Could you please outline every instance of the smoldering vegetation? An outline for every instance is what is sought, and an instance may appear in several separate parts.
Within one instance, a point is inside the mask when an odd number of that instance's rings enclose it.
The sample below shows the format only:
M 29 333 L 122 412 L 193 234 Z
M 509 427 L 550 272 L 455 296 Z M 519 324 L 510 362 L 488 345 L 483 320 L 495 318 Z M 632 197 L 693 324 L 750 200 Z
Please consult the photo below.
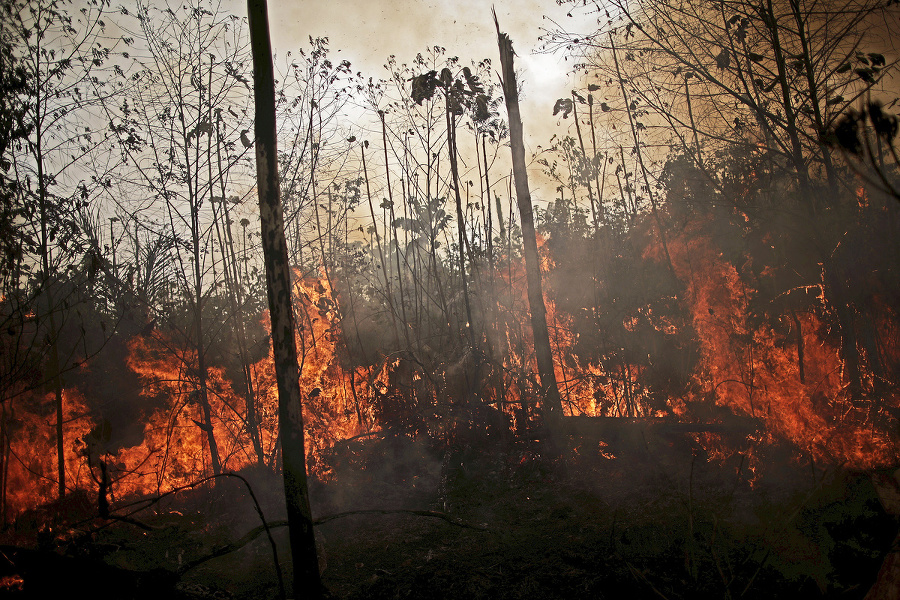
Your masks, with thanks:
M 900 255 L 896 96 L 892 47 L 894 3 L 688 2 L 599 8 L 597 30 L 588 36 L 548 30 L 545 40 L 577 61 L 581 83 L 545 111 L 559 129 L 530 159 L 536 231 L 522 223 L 509 164 L 510 130 L 496 61 L 465 62 L 435 45 L 415 57 L 389 57 L 381 80 L 336 61 L 326 39 L 313 39 L 276 61 L 281 187 L 290 260 L 308 473 L 319 571 L 331 596 L 343 598 L 607 598 L 889 598 L 897 568 Z M 292 589 L 276 385 L 254 185 L 250 60 L 244 23 L 223 6 L 87 8 L 75 23 L 66 7 L 19 1 L 0 22 L 2 169 L 0 343 L 0 588 L 12 596 L 40 598 L 79 591 L 117 598 L 299 597 L 316 591 Z M 537 240 L 537 265 L 522 252 L 525 237 Z M 529 273 L 539 273 L 543 294 L 529 293 Z

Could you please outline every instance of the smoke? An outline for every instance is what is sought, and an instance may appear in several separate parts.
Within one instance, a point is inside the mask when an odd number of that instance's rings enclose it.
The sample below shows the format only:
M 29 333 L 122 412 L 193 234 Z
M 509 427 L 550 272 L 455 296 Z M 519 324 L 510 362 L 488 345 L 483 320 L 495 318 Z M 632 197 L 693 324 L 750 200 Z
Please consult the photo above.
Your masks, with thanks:
M 126 338 L 117 336 L 109 340 L 107 347 L 73 375 L 71 383 L 81 392 L 89 411 L 89 417 L 99 424 L 90 434 L 96 444 L 95 449 L 98 453 L 93 459 L 107 453 L 114 454 L 123 448 L 133 447 L 142 443 L 146 418 L 151 412 L 162 407 L 167 400 L 160 397 L 153 398 L 142 395 L 143 386 L 138 375 L 127 366 L 128 348 Z

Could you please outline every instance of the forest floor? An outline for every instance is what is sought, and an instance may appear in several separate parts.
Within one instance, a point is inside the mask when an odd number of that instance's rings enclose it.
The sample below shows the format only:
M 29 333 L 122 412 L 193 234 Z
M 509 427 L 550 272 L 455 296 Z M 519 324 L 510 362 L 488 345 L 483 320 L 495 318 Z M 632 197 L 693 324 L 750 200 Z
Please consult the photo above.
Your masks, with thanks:
M 321 574 L 331 596 L 338 599 L 490 599 L 667 598 L 864 598 L 897 532 L 897 521 L 883 512 L 868 477 L 789 461 L 765 469 L 741 457 L 717 462 L 695 449 L 613 459 L 579 449 L 563 462 L 545 460 L 533 452 L 494 448 L 440 455 L 409 441 L 381 441 L 359 446 L 336 461 L 329 483 L 312 482 L 314 517 L 374 509 L 420 511 L 351 514 L 316 526 Z M 172 497 L 134 516 L 141 524 L 113 522 L 85 536 L 57 531 L 53 547 L 40 550 L 68 558 L 63 567 L 36 557 L 43 568 L 20 569 L 24 583 L 8 565 L 0 569 L 0 595 L 35 598 L 62 591 L 71 596 L 81 587 L 97 598 L 161 597 L 159 588 L 175 589 L 167 598 L 278 598 L 280 594 L 271 545 L 264 534 L 226 555 L 202 563 L 177 578 L 169 575 L 185 565 L 239 539 L 261 522 L 241 482 L 230 479 L 215 489 Z M 246 473 L 268 521 L 283 519 L 278 486 L 251 472 Z M 303 593 L 291 594 L 286 527 L 272 529 L 288 597 L 303 598 Z M 36 545 L 22 526 L 5 534 L 2 554 L 15 563 L 9 549 Z M 121 573 L 141 574 L 123 583 Z M 111 565 L 112 575 L 96 565 Z

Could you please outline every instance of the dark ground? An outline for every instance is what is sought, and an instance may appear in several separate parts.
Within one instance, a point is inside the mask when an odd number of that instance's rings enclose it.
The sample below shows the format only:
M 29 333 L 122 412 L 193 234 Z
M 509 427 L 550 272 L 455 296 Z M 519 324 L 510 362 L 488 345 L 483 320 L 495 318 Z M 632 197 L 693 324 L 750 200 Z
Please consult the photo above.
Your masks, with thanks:
M 582 447 L 563 469 L 526 448 L 492 446 L 487 452 L 436 453 L 409 441 L 364 442 L 335 456 L 332 482 L 311 487 L 315 517 L 362 509 L 409 509 L 441 512 L 451 520 L 406 513 L 359 514 L 331 520 L 316 527 L 323 580 L 334 599 L 406 599 L 749 598 L 862 598 L 870 588 L 897 531 L 897 521 L 884 513 L 868 477 L 791 461 L 787 453 L 769 448 L 751 485 L 750 461 L 735 456 L 723 462 L 708 461 L 703 451 L 688 446 L 606 460 Z M 214 491 L 183 492 L 133 516 L 150 530 L 134 524 L 96 519 L 37 535 L 22 518 L 19 529 L 7 531 L 0 559 L 0 596 L 42 598 L 86 592 L 94 598 L 277 598 L 279 593 L 270 544 L 264 533 L 233 553 L 205 562 L 177 577 L 172 572 L 235 541 L 260 524 L 250 499 L 236 480 L 227 480 Z M 282 518 L 277 488 L 258 473 L 247 473 L 269 522 Z M 272 530 L 290 597 L 290 572 L 284 526 Z

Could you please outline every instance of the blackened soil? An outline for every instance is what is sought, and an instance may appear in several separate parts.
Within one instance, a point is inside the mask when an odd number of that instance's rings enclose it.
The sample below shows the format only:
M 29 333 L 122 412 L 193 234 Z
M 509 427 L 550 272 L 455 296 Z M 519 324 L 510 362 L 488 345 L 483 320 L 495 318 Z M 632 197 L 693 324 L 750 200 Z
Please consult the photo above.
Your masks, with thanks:
M 447 518 L 410 513 L 352 514 L 316 526 L 322 580 L 332 597 L 351 600 L 410 599 L 747 598 L 864 598 L 897 532 L 897 521 L 885 514 L 867 477 L 780 460 L 780 468 L 765 468 L 740 455 L 716 462 L 695 451 L 608 459 L 579 447 L 563 460 L 543 458 L 536 449 L 511 448 L 437 453 L 416 444 L 396 441 L 372 443 L 336 468 L 327 484 L 315 483 L 311 489 L 315 517 L 372 509 L 431 511 Z M 221 486 L 215 491 L 193 492 L 133 516 L 150 530 L 129 523 L 90 520 L 58 530 L 50 544 L 44 531 L 41 552 L 51 552 L 81 574 L 62 588 L 69 596 L 85 590 L 97 598 L 161 597 L 156 585 L 168 586 L 172 598 L 279 598 L 280 590 L 271 545 L 264 533 L 235 552 L 207 561 L 170 581 L 165 574 L 237 540 L 260 524 L 259 516 L 242 486 Z M 52 570 L 16 568 L 13 556 L 0 573 L 0 588 L 11 597 L 34 597 Z M 248 474 L 268 522 L 283 518 L 277 483 L 258 473 Z M 291 590 L 290 562 L 284 526 L 271 529 L 288 597 L 303 598 L 303 590 Z M 10 532 L 6 539 L 20 547 L 29 544 L 21 532 Z

